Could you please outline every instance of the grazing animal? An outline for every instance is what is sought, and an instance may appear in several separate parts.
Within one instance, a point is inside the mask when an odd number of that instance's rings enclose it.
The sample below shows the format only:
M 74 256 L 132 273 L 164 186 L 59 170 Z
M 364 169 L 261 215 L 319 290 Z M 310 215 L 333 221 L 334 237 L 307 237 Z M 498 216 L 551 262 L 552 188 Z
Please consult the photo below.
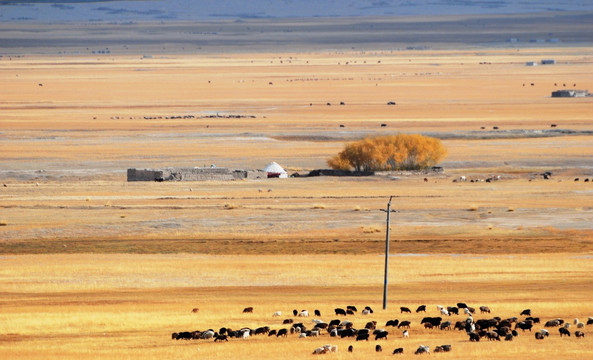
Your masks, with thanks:
M 409 338 L 409 334 L 408 330 L 404 330 L 402 334 L 404 338 Z
M 289 324 L 293 323 L 293 319 L 284 319 L 283 322 L 283 324 Z
M 274 329 L 272 330 L 268 333 L 268 336 L 275 336 L 277 333 L 278 332 Z
M 443 329 L 451 330 L 451 325 L 452 325 L 451 321 L 446 321 L 442 322 L 440 326 L 440 330 L 445 330 Z
M 447 312 L 448 310 L 449 315 L 454 314 L 458 315 L 459 314 L 458 309 L 457 307 L 447 307 Z
M 467 304 L 463 303 L 464 302 L 461 302 L 457 303 L 458 310 L 459 309 L 461 309 L 468 308 Z
M 348 348 L 348 352 L 353 352 L 353 347 L 351 344 Z
M 339 334 L 341 338 L 350 337 L 354 337 L 356 335 L 356 331 L 353 329 L 345 329 Z
M 571 336 L 570 332 L 567 328 L 562 327 L 558 329 L 560 330 L 559 331 L 561 338 L 564 334 L 565 335 L 570 337 Z
M 476 324 L 479 329 L 486 329 L 493 328 L 497 326 L 499 322 L 497 319 L 493 318 L 494 319 L 480 319 L 476 321 Z
M 404 348 L 401 347 L 399 348 L 394 349 L 393 354 L 403 354 L 404 352 Z
M 560 323 L 559 319 L 554 319 L 546 322 L 544 326 L 547 327 L 554 327 L 559 326 L 561 325 L 561 321 Z
M 416 351 L 415 350 L 415 355 L 424 354 L 430 354 L 429 347 L 429 346 L 420 345 Z
M 583 331 L 577 331 L 579 330 L 575 331 L 575 337 L 578 338 L 584 337 L 585 335 Z
M 287 337 L 288 331 L 288 329 L 284 328 L 283 329 L 279 329 L 277 332 L 276 336 L 278 337 L 283 336 L 283 337 Z
M 404 327 L 405 328 L 409 328 L 411 323 L 410 321 L 404 320 L 403 322 L 402 320 L 398 326 L 398 328 Z
M 293 316 L 297 316 L 298 315 L 298 311 L 295 309 L 293 309 Z
M 480 335 L 474 332 L 470 332 L 469 335 L 469 340 L 473 342 L 479 342 L 480 340 Z
M 273 317 L 277 317 L 282 315 L 282 312 L 281 311 L 277 311 L 273 313 L 272 316 Z
M 440 308 L 440 311 L 441 315 L 448 316 L 450 316 L 450 314 L 447 309 L 444 308 Z
M 531 309 L 524 309 L 520 314 L 520 316 L 531 316 Z
M 255 335 L 263 334 L 267 334 L 270 330 L 271 329 L 267 326 L 263 326 L 265 327 L 260 327 L 255 329 L 254 334 Z
M 365 326 L 365 329 L 374 330 L 376 327 L 376 321 L 369 321 L 371 322 L 367 322 Z
M 358 311 L 356 307 L 357 306 L 349 305 L 347 306 L 347 310 L 352 310 L 350 311 L 356 312 Z
M 535 339 L 539 340 L 543 340 L 544 339 L 544 335 L 540 332 L 536 332 L 535 335 Z
M 521 322 L 520 322 L 515 325 L 515 329 L 519 328 L 520 329 L 524 331 L 527 330 L 531 331 L 533 325 L 534 324 L 528 321 L 523 321 Z
M 416 309 L 416 313 L 422 312 L 426 312 L 426 305 L 421 305 Z
M 253 311 L 253 307 L 247 307 L 243 309 L 243 313 L 252 313 Z
M 300 317 L 309 317 L 309 312 L 307 310 L 303 310 L 297 315 Z
M 365 310 L 362 310 L 361 314 L 363 315 L 367 315 L 371 314 L 371 311 L 367 309 L 363 309 Z
M 382 348 L 380 344 L 379 346 L 378 343 L 375 348 L 375 351 L 378 352 L 382 352 Z
M 340 308 L 336 308 L 335 311 L 335 315 L 341 315 L 346 316 L 346 311 L 344 309 Z
M 192 311 L 192 313 L 198 313 L 199 312 L 199 308 L 193 308 Z
M 356 335 L 356 341 L 360 341 L 364 340 L 368 341 L 369 337 L 369 333 L 361 333 Z
M 335 320 L 331 320 L 329 324 L 329 327 L 335 326 L 339 326 L 341 322 L 339 319 L 333 319 Z
M 204 339 L 211 339 L 215 336 L 215 332 L 211 330 L 206 330 L 208 331 L 204 331 L 201 335 L 201 338 Z
M 445 345 L 437 346 L 437 348 L 441 349 L 438 351 L 440 352 L 450 352 L 452 347 L 450 344 Z M 433 351 L 437 352 L 436 347 L 435 350 Z
M 580 329 L 584 328 L 585 326 L 586 325 L 582 322 L 578 322 L 577 324 L 577 328 Z
M 489 331 L 486 333 L 486 337 L 487 335 L 489 341 L 500 341 L 500 337 L 498 333 L 494 331 Z
M 429 323 L 434 327 L 438 326 L 441 324 L 442 318 L 440 317 L 424 317 L 421 322 L 421 324 L 425 323 Z
M 379 330 L 375 335 L 375 341 L 379 340 L 380 339 L 387 339 L 388 332 L 383 330 Z
M 506 336 L 505 334 L 505 339 L 503 340 L 508 341 L 512 341 L 514 337 L 513 334 L 507 334 Z
M 314 311 L 315 316 L 319 316 L 320 318 L 321 314 L 320 310 L 316 309 Z
M 593 323 L 593 317 L 589 317 L 587 321 L 586 325 L 592 325 Z
M 316 354 L 324 354 L 328 352 L 328 350 L 324 347 L 319 347 L 317 348 L 313 351 L 314 356 Z
M 400 307 L 400 313 L 411 313 L 411 310 L 407 307 Z
M 392 319 L 394 320 L 389 320 L 387 321 L 385 326 L 390 326 L 395 327 L 399 324 L 399 320 L 397 319 Z
M 221 335 L 219 334 L 215 337 L 214 342 L 221 341 L 228 341 L 228 339 L 227 335 Z

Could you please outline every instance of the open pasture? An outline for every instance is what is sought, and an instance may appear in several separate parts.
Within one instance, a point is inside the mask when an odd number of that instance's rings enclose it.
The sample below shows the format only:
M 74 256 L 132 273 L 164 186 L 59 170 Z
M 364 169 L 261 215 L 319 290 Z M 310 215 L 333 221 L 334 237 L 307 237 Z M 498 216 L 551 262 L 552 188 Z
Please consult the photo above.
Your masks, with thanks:
M 245 51 L 249 44 L 260 43 L 259 31 L 239 49 L 213 38 L 207 51 L 196 53 L 183 43 L 167 44 L 169 37 L 148 36 L 155 24 L 126 25 L 125 39 L 141 30 L 151 45 L 110 46 L 120 26 L 71 42 L 58 35 L 66 25 L 36 25 L 35 38 L 21 26 L 1 24 L 3 31 L 15 37 L 0 59 L 0 352 L 2 359 L 197 359 L 307 359 L 315 348 L 327 343 L 339 345 L 338 354 L 320 355 L 340 359 L 391 357 L 392 349 L 402 346 L 408 359 L 418 346 L 452 344 L 452 353 L 429 355 L 454 359 L 496 358 L 507 359 L 593 358 L 591 325 L 585 328 L 585 339 L 560 337 L 556 328 L 543 342 L 522 331 L 512 342 L 470 342 L 464 332 L 424 329 L 419 323 L 424 314 L 399 314 L 399 306 L 428 305 L 427 316 L 437 316 L 436 305 L 452 306 L 461 301 L 473 307 L 490 306 L 493 316 L 513 317 L 527 307 L 543 320 L 593 317 L 592 291 L 593 151 L 590 120 L 593 98 L 553 99 L 550 92 L 563 88 L 593 89 L 593 55 L 586 39 L 586 21 L 566 21 L 554 27 L 573 44 L 500 44 L 509 34 L 494 33 L 480 21 L 466 20 L 439 36 L 439 46 L 406 47 L 376 40 L 366 49 L 358 47 L 376 34 L 372 20 L 356 47 L 328 47 L 336 33 L 320 43 L 284 43 L 289 50 L 270 50 L 270 43 Z M 445 173 L 387 173 L 365 178 L 299 178 L 225 182 L 127 183 L 126 168 L 216 166 L 234 168 L 260 168 L 275 160 L 291 173 L 326 167 L 326 160 L 340 151 L 346 141 L 400 132 L 421 133 L 441 137 L 449 152 L 442 164 Z M 409 340 L 391 328 L 388 340 L 358 342 L 348 339 L 257 336 L 225 342 L 171 340 L 172 332 L 266 326 L 279 330 L 293 309 L 321 310 L 323 320 L 332 320 L 334 307 L 372 306 L 374 314 L 349 316 L 357 328 L 374 319 L 381 328 L 388 319 L 411 320 Z M 391 194 L 396 213 L 392 217 L 389 307 L 381 311 L 385 213 L 381 212 Z M 497 41 L 497 46 L 446 44 L 440 40 L 474 37 L 467 24 L 480 29 L 482 41 Z M 532 22 L 520 26 L 537 38 L 552 31 L 545 20 L 538 32 Z M 556 65 L 524 66 L 527 61 L 555 58 Z M 111 46 L 113 54 L 89 54 L 90 48 Z M 337 25 L 355 32 L 346 18 Z M 252 315 L 240 312 L 246 306 L 254 306 Z M 183 35 L 184 41 L 195 44 L 195 36 Z M 376 343 L 383 345 L 383 353 L 374 353 Z M 225 32 L 246 26 L 237 22 Z M 283 317 L 271 318 L 274 311 L 283 311 Z M 178 38 L 176 26 L 167 36 Z M 433 38 L 434 30 L 418 39 Z M 418 37 L 414 27 L 407 35 Z M 353 343 L 354 354 L 345 351 Z
M 593 307 L 590 283 L 593 264 L 589 256 L 559 253 L 547 255 L 427 255 L 391 256 L 388 309 L 381 310 L 383 257 L 378 255 L 241 256 L 193 255 L 42 255 L 3 256 L 0 265 L 0 287 L 2 294 L 0 313 L 0 348 L 4 359 L 41 359 L 52 357 L 64 359 L 189 358 L 221 359 L 239 355 L 244 359 L 300 359 L 309 357 L 315 348 L 328 343 L 338 345 L 338 353 L 324 356 L 341 359 L 390 357 L 395 347 L 405 347 L 403 358 L 413 358 L 412 352 L 421 344 L 431 346 L 452 344 L 452 352 L 432 355 L 445 358 L 468 359 L 487 357 L 496 352 L 498 358 L 537 359 L 565 356 L 575 359 L 589 359 L 593 354 L 590 346 L 593 326 L 585 326 L 585 338 L 560 337 L 557 328 L 549 328 L 551 336 L 541 341 L 534 340 L 533 332 L 522 332 L 511 342 L 470 342 L 464 331 L 425 329 L 419 322 L 425 316 L 440 316 L 435 305 L 452 306 L 462 301 L 477 309 L 482 305 L 490 306 L 492 314 L 475 314 L 474 319 L 518 316 L 527 307 L 543 321 L 533 328 L 538 331 L 548 319 L 560 318 L 572 323 L 574 317 L 586 322 L 588 316 L 593 316 Z M 171 340 L 172 332 L 213 329 L 269 326 L 273 329 L 289 328 L 281 323 L 288 317 L 303 322 L 310 330 L 315 308 L 321 311 L 321 319 L 327 322 L 336 318 L 348 319 L 359 329 L 372 320 L 389 332 L 387 340 L 356 341 L 352 338 L 332 338 L 325 331 L 317 338 L 301 339 L 291 333 L 286 338 L 262 335 L 220 343 L 209 340 Z M 390 319 L 411 320 L 408 339 L 402 337 L 402 329 L 383 326 Z M 359 309 L 355 316 L 335 316 L 333 309 L 353 304 Z M 297 318 L 292 315 L 293 309 L 310 311 L 310 318 Z M 427 313 L 415 313 L 416 306 L 427 304 Z M 361 309 L 369 305 L 375 313 L 362 316 Z M 443 320 L 465 320 L 466 315 L 453 315 Z M 412 308 L 412 314 L 400 313 L 399 306 Z M 254 306 L 253 313 L 241 313 L 246 306 Z M 380 344 L 384 352 L 375 354 L 375 344 Z M 355 346 L 352 355 L 346 351 L 349 345 Z M 275 311 L 282 311 L 281 317 L 271 317 Z

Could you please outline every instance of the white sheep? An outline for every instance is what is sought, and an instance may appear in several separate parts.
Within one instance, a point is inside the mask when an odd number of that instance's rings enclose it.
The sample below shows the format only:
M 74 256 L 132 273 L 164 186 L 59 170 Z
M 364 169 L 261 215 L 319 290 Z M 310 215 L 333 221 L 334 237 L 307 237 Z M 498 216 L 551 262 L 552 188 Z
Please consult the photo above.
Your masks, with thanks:
M 440 311 L 441 315 L 443 315 L 450 316 L 450 315 L 447 309 L 443 308 L 441 308 Z
M 369 311 L 371 310 L 366 309 L 362 310 L 361 314 L 364 315 L 368 315 L 372 312 Z
M 309 312 L 307 310 L 303 310 L 297 315 L 300 317 L 309 317 Z
M 324 321 L 319 319 L 312 319 L 312 322 L 316 324 L 320 324 L 325 322 Z
M 403 333 L 403 337 L 405 338 L 409 338 L 409 334 L 408 330 L 404 330 Z
M 313 352 L 313 354 L 325 354 L 327 351 L 325 347 L 320 347 L 316 348 Z
M 214 337 L 214 331 L 210 330 L 206 330 L 208 331 L 204 331 L 201 336 L 202 339 L 210 339 Z
M 282 312 L 281 311 L 277 311 L 273 313 L 272 317 L 278 317 L 282 315 Z
M 299 338 L 306 338 L 307 336 L 307 334 L 305 333 L 300 333 L 298 337 Z
M 243 330 L 242 338 L 245 339 L 249 338 L 250 336 L 250 332 L 247 328 L 246 330 Z
M 464 313 L 468 315 L 471 315 L 471 311 L 467 308 L 464 308 Z

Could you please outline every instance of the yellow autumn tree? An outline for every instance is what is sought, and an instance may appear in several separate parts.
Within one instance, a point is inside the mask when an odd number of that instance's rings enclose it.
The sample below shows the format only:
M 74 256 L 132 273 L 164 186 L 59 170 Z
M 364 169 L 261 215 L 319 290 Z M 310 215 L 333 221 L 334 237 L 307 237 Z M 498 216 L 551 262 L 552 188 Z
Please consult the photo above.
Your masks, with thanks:
M 391 136 L 368 137 L 359 141 L 347 144 L 342 152 L 331 158 L 327 162 L 332 169 L 353 170 L 358 172 L 369 171 L 404 170 L 420 170 L 436 165 L 446 154 L 446 150 L 439 139 L 416 134 L 400 134 Z

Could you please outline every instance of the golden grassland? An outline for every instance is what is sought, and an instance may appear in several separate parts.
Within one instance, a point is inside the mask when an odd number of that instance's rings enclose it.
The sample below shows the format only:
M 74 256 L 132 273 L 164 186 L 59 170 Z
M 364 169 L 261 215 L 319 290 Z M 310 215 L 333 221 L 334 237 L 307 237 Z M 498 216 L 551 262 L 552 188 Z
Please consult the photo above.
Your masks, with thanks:
M 498 358 L 542 359 L 562 355 L 577 359 L 590 359 L 593 350 L 588 345 L 592 327 L 585 327 L 585 339 L 561 338 L 553 328 L 550 338 L 538 343 L 530 332 L 522 333 L 512 342 L 490 342 L 470 343 L 464 332 L 424 329 L 419 323 L 422 316 L 438 316 L 436 305 L 451 306 L 462 300 L 472 306 L 488 305 L 493 312 L 490 316 L 512 317 L 527 308 L 544 320 L 560 317 L 570 322 L 576 317 L 582 321 L 591 315 L 591 258 L 564 253 L 546 255 L 445 255 L 391 256 L 388 309 L 381 311 L 383 257 L 375 255 L 312 255 L 308 256 L 228 255 L 38 255 L 4 256 L 0 264 L 2 296 L 0 331 L 0 348 L 5 359 L 35 358 L 196 358 L 218 359 L 232 356 L 246 359 L 307 358 L 315 347 L 328 343 L 339 345 L 339 352 L 328 356 L 335 358 L 388 357 L 395 347 L 404 347 L 407 359 L 420 344 L 437 345 L 452 344 L 453 352 L 439 355 L 446 358 L 467 359 L 489 356 L 496 351 Z M 203 340 L 175 341 L 170 338 L 172 332 L 212 329 L 269 326 L 273 329 L 283 328 L 282 319 L 293 318 L 292 309 L 319 309 L 326 322 L 334 318 L 333 309 L 347 305 L 372 306 L 374 314 L 349 316 L 357 327 L 363 327 L 369 320 L 376 320 L 381 328 L 389 318 L 412 321 L 409 340 L 402 338 L 400 329 L 387 328 L 390 333 L 386 341 L 356 342 L 352 339 L 335 339 L 324 333 L 318 338 L 298 339 L 296 335 L 283 338 L 260 336 L 221 343 Z M 421 304 L 428 304 L 427 313 L 400 314 L 399 306 L 414 308 Z M 383 354 L 374 354 L 374 344 L 382 344 Z M 254 306 L 254 314 L 242 314 L 242 308 Z M 465 315 L 452 315 L 451 320 L 465 320 Z M 351 355 L 345 351 L 351 343 L 356 350 Z M 271 317 L 274 311 L 283 311 L 283 317 Z M 310 319 L 301 319 L 309 328 L 313 325 Z M 190 312 L 195 306 L 200 309 L 198 313 Z M 476 314 L 477 319 L 489 316 Z
M 591 359 L 591 327 L 585 328 L 586 339 L 560 338 L 554 328 L 550 338 L 538 343 L 529 332 L 508 343 L 488 342 L 470 343 L 463 332 L 426 330 L 419 326 L 421 314 L 399 315 L 398 306 L 430 305 L 428 314 L 436 316 L 436 304 L 449 306 L 463 300 L 472 306 L 489 305 L 499 317 L 517 316 L 526 307 L 544 319 L 561 317 L 568 321 L 593 316 L 591 281 L 593 243 L 591 195 L 593 152 L 590 135 L 592 99 L 551 99 L 550 92 L 565 87 L 593 90 L 593 55 L 590 47 L 455 50 L 316 52 L 193 55 L 181 54 L 144 58 L 140 55 L 78 56 L 31 55 L 0 59 L 0 180 L 0 281 L 0 351 L 3 359 L 160 358 L 304 358 L 320 345 L 336 342 L 341 350 L 331 358 L 389 357 L 394 347 L 405 346 L 407 359 L 418 344 L 453 344 L 453 352 L 438 357 L 461 359 L 487 358 L 542 359 L 563 356 L 578 359 Z M 216 165 L 234 168 L 261 168 L 274 159 L 293 173 L 326 167 L 326 160 L 341 150 L 345 141 L 400 132 L 436 133 L 448 149 L 444 174 L 389 173 L 365 178 L 300 178 L 226 182 L 126 183 L 125 168 Z M 294 309 L 320 309 L 325 320 L 331 319 L 334 306 L 373 306 L 374 315 L 352 317 L 359 328 L 369 320 L 411 319 L 411 338 L 404 340 L 398 330 L 391 331 L 382 354 L 374 354 L 374 342 L 356 343 L 353 355 L 345 351 L 351 340 L 258 337 L 226 343 L 171 341 L 171 332 L 222 327 L 283 326 L 271 313 L 280 309 L 287 315 Z M 380 311 L 385 230 L 385 205 L 394 194 L 391 236 L 390 297 L 388 311 Z M 525 67 L 525 62 L 555 57 L 555 66 Z M 500 181 L 452 182 L 460 176 L 482 180 L 500 174 Z M 552 124 L 578 133 L 546 135 Z M 241 314 L 244 306 L 255 306 L 255 314 Z M 554 172 L 551 181 L 540 177 L 545 170 Z M 226 115 L 255 116 L 233 119 Z
M 396 195 L 391 206 L 399 212 L 392 217 L 392 238 L 395 252 L 464 253 L 526 253 L 553 252 L 559 250 L 590 253 L 593 245 L 590 223 L 592 214 L 589 195 L 593 185 L 568 178 L 550 180 L 509 177 L 488 183 L 452 182 L 451 176 L 430 175 L 426 183 L 421 177 L 412 176 L 394 180 L 387 176 L 368 178 L 298 178 L 279 180 L 216 182 L 131 183 L 108 181 L 57 182 L 13 184 L 4 189 L 5 196 L 0 210 L 6 225 L 0 228 L 3 238 L 0 247 L 4 253 L 47 253 L 122 252 L 149 253 L 192 252 L 218 254 L 263 253 L 377 253 L 382 251 L 385 233 L 385 206 L 390 195 Z

